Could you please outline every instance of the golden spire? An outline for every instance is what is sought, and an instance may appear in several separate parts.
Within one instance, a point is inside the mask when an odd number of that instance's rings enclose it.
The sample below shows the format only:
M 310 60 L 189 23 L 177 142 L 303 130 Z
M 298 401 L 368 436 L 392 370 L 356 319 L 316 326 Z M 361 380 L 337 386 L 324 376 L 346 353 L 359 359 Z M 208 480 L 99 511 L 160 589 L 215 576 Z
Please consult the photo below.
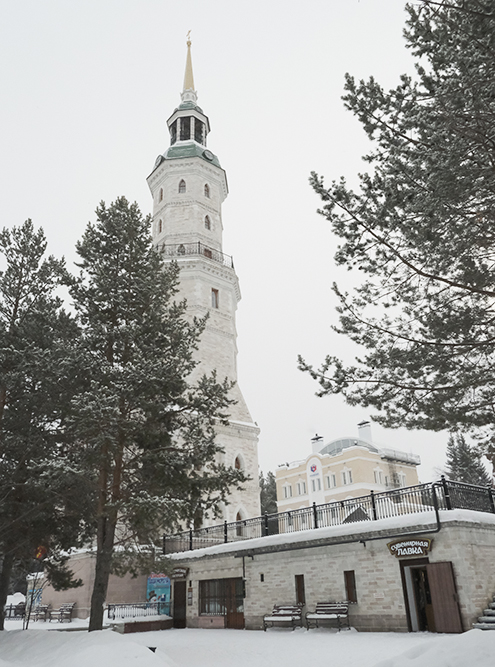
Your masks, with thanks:
M 194 82 L 192 66 L 191 51 L 191 45 L 190 34 L 191 30 L 189 30 L 187 34 L 187 53 L 186 66 L 185 70 L 183 91 L 190 90 L 194 91 Z

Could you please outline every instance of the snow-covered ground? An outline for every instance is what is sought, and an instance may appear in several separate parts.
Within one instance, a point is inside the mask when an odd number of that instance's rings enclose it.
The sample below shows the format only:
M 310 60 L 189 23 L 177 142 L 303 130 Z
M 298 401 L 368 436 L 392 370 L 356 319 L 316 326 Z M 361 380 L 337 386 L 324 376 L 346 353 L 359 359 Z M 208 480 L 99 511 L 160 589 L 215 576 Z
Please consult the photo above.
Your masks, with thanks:
M 120 635 L 110 630 L 94 633 L 57 631 L 53 625 L 45 624 L 39 629 L 25 631 L 13 629 L 16 622 L 9 622 L 7 632 L 0 633 L 0 667 L 298 667 L 309 664 L 331 665 L 335 667 L 423 667 L 426 663 L 440 667 L 493 667 L 495 663 L 495 633 L 473 630 L 461 635 L 439 635 L 423 633 L 359 633 L 353 630 L 338 632 L 328 629 L 310 630 L 298 629 L 294 631 L 275 629 L 264 632 L 229 630 L 204 630 L 190 629 Z M 156 653 L 151 652 L 147 647 L 156 647 Z

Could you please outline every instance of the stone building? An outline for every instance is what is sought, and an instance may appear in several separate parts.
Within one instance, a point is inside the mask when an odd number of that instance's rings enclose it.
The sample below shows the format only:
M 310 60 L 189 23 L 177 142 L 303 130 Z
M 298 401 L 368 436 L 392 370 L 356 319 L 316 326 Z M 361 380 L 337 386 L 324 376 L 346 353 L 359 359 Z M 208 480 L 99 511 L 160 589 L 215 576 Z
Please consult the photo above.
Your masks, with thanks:
M 317 603 L 348 600 L 350 625 L 360 631 L 396 631 L 462 632 L 471 629 L 495 594 L 495 514 L 464 510 L 440 511 L 440 519 L 425 508 L 425 512 L 327 527 L 234 542 L 172 555 L 179 577 L 173 585 L 173 611 L 175 627 L 232 628 L 263 629 L 263 615 L 269 614 L 275 605 L 300 604 L 303 612 L 314 610 Z
M 392 488 L 399 488 L 418 484 L 417 466 L 421 463 L 419 456 L 393 449 L 377 447 L 372 441 L 369 421 L 359 424 L 359 437 L 342 437 L 325 444 L 321 435 L 312 439 L 313 453 L 302 460 L 280 465 L 276 471 L 277 503 L 279 512 L 310 506 L 314 503 L 321 504 L 367 495 L 370 491 L 379 492 Z
M 236 383 L 230 395 L 235 401 L 231 408 L 228 426 L 218 425 L 218 441 L 225 450 L 224 464 L 244 469 L 251 480 L 245 484 L 242 491 L 232 491 L 229 503 L 223 510 L 223 519 L 234 521 L 260 515 L 257 445 L 259 430 L 252 418 L 237 382 L 237 340 L 235 314 L 241 295 L 232 257 L 223 253 L 222 236 L 223 226 L 221 206 L 228 194 L 227 178 L 218 158 L 207 147 L 207 140 L 210 129 L 209 119 L 198 105 L 193 76 L 190 41 L 187 41 L 187 59 L 181 102 L 167 121 L 170 137 L 170 147 L 157 157 L 153 170 L 147 179 L 153 200 L 153 241 L 167 262 L 175 260 L 180 266 L 180 289 L 177 299 L 187 299 L 188 313 L 191 318 L 209 316 L 197 354 L 199 362 L 194 378 L 216 371 L 219 380 L 226 378 Z M 213 519 L 205 517 L 205 526 Z

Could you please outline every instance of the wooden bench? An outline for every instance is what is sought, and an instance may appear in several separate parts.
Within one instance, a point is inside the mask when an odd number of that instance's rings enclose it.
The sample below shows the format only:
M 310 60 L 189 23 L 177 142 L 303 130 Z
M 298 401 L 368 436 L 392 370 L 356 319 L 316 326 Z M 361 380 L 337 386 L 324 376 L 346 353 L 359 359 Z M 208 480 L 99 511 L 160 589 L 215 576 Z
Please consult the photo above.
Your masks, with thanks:
M 325 603 L 317 603 L 316 608 L 314 612 L 307 612 L 305 616 L 306 622 L 306 626 L 308 630 L 314 623 L 314 627 L 318 628 L 320 623 L 331 623 L 336 622 L 339 632 L 344 624 L 349 628 L 349 615 L 348 617 L 349 606 L 349 602 L 327 602 Z
M 32 614 L 31 614 L 34 621 L 36 621 L 41 620 L 46 621 L 49 611 L 49 605 L 38 605 L 33 609 Z
M 265 632 L 268 626 L 272 627 L 275 625 L 289 625 L 293 629 L 297 626 L 302 627 L 302 604 L 297 604 L 293 605 L 275 605 L 271 613 L 263 617 L 263 628 Z
M 58 609 L 52 610 L 49 611 L 49 621 L 56 620 L 61 623 L 65 621 L 71 622 L 73 610 L 75 606 L 75 603 L 62 603 Z

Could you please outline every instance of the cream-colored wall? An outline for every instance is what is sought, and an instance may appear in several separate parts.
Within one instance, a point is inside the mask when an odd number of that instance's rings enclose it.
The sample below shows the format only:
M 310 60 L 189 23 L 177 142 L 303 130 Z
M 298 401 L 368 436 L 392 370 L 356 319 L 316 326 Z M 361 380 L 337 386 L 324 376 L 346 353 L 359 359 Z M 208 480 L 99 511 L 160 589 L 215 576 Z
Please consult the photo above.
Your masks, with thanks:
M 277 505 L 280 512 L 287 511 L 309 506 L 315 501 L 317 504 L 370 494 L 371 490 L 378 492 L 384 491 L 390 487 L 392 472 L 404 473 L 405 477 L 404 486 L 412 486 L 419 483 L 416 466 L 403 463 L 395 462 L 391 466 L 389 460 L 384 458 L 379 454 L 361 446 L 356 446 L 345 449 L 340 453 L 334 456 L 328 455 L 312 454 L 302 461 L 280 467 L 275 471 L 277 494 Z M 313 494 L 311 486 L 311 473 L 307 468 L 313 461 L 318 462 L 322 490 L 321 494 Z M 378 469 L 382 471 L 384 483 L 386 476 L 390 482 L 388 487 L 375 481 L 374 472 Z M 307 494 L 297 495 L 297 485 L 298 481 L 305 481 Z M 344 484 L 342 474 L 346 470 L 350 470 L 352 474 L 352 484 Z M 328 488 L 326 477 L 331 474 L 335 474 L 336 480 L 336 487 Z M 284 498 L 284 487 L 289 483 L 292 488 L 292 497 Z

